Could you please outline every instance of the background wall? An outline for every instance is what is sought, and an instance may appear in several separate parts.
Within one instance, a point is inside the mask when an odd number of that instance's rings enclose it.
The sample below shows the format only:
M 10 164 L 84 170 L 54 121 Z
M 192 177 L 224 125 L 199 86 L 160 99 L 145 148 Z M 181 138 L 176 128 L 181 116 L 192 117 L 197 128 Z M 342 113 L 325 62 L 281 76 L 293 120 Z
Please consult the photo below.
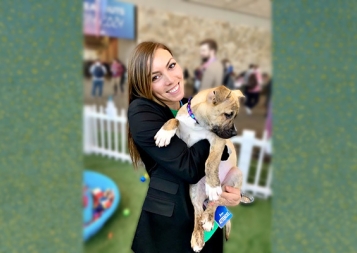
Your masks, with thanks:
M 271 31 L 271 24 L 270 19 L 246 14 L 239 12 L 232 11 L 225 9 L 216 8 L 208 5 L 197 4 L 183 0 L 169 0 L 171 1 L 163 0 L 126 0 L 125 2 L 133 3 L 141 7 L 146 7 L 154 8 L 162 12 L 173 12 L 190 16 L 220 20 L 228 22 L 232 24 L 242 25 L 247 25 L 254 26 L 266 29 Z
M 231 23 L 217 19 L 216 16 L 197 17 L 186 14 L 180 14 L 176 12 L 165 11 L 155 8 L 149 8 L 142 6 L 138 6 L 138 43 L 148 40 L 163 42 L 172 49 L 175 56 L 182 67 L 187 67 L 192 73 L 193 69 L 200 65 L 199 50 L 199 42 L 206 38 L 212 38 L 216 40 L 218 44 L 218 55 L 219 59 L 227 58 L 231 60 L 236 73 L 246 70 L 250 63 L 258 63 L 263 71 L 271 72 L 271 33 L 268 29 L 252 25 Z
M 274 31 L 273 48 L 274 56 L 274 93 L 273 97 L 274 137 L 273 216 L 272 253 L 299 253 L 336 252 L 353 253 L 357 252 L 357 193 L 357 162 L 356 123 L 357 93 L 356 82 L 357 64 L 355 19 L 357 19 L 357 6 L 355 2 L 346 0 L 339 1 L 337 6 L 335 1 L 295 1 L 273 0 Z

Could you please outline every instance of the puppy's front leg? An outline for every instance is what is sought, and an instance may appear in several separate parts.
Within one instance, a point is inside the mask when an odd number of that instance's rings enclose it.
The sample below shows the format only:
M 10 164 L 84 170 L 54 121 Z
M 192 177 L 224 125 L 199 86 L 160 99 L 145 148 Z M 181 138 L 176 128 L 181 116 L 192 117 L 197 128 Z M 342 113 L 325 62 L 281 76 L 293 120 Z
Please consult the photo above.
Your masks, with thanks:
M 222 192 L 219 176 L 219 165 L 221 161 L 222 152 L 223 152 L 226 142 L 226 140 L 219 138 L 215 138 L 210 142 L 211 146 L 210 149 L 210 153 L 205 165 L 206 183 L 206 194 L 208 197 L 210 201 L 218 200 Z
M 156 134 L 154 138 L 156 146 L 161 147 L 169 145 L 172 137 L 175 135 L 179 124 L 179 122 L 177 119 L 173 118 L 166 122 Z

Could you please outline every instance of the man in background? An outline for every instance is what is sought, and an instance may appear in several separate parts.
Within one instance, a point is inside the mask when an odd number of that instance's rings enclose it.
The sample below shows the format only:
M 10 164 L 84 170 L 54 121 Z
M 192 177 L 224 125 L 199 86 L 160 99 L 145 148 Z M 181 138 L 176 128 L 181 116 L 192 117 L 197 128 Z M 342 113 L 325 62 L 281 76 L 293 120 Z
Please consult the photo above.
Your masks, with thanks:
M 104 78 L 107 72 L 106 69 L 99 60 L 100 59 L 96 59 L 94 63 L 91 66 L 89 71 L 92 76 L 92 96 L 95 97 L 96 95 L 96 91 L 99 90 L 98 92 L 98 96 L 101 97 L 102 95 L 104 80 Z
M 202 73 L 202 77 L 199 90 L 207 89 L 216 87 L 222 85 L 223 81 L 223 71 L 224 71 L 222 63 L 216 57 L 216 55 L 218 48 L 216 41 L 212 39 L 204 39 L 200 44 L 200 55 L 202 63 L 199 69 Z

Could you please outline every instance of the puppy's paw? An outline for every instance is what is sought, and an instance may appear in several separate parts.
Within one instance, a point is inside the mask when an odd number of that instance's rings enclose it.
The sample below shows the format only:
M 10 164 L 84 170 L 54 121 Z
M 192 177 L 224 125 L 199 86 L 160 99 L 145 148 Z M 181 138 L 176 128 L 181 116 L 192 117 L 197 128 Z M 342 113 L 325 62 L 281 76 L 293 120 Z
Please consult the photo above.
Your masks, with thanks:
M 214 225 L 214 216 L 212 214 L 205 212 L 204 212 L 202 216 L 201 223 L 202 221 L 202 226 L 205 231 L 211 231 L 213 229 Z
M 209 186 L 206 182 L 206 194 L 208 197 L 210 201 L 214 201 L 218 200 L 221 194 L 222 194 L 222 190 L 221 186 L 213 187 Z
M 196 252 L 200 252 L 201 251 L 203 247 L 198 246 L 195 246 L 191 248 L 194 250 L 192 251 Z
M 200 252 L 204 246 L 205 242 L 204 244 L 203 232 L 201 231 L 194 231 L 191 238 L 191 248 L 192 248 L 194 252 Z
M 176 128 L 172 130 L 165 130 L 162 128 L 156 133 L 155 138 L 154 136 L 156 146 L 161 147 L 169 145 L 172 137 L 175 135 L 177 128 Z

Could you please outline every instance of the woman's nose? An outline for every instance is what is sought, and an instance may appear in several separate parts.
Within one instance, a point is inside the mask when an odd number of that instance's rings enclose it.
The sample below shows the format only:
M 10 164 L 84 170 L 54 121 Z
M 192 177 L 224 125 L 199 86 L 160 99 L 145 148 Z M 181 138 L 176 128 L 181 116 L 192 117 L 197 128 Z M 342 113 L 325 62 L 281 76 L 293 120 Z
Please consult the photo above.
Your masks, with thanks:
M 165 83 L 168 85 L 172 84 L 174 80 L 173 76 L 169 75 L 171 74 L 166 74 L 165 77 Z

